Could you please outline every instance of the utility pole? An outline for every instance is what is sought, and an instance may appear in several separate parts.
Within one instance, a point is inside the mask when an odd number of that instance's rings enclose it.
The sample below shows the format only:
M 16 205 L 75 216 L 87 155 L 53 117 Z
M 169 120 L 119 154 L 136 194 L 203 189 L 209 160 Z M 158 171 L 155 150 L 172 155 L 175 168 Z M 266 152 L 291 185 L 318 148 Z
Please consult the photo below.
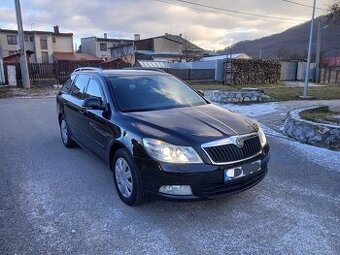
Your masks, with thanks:
M 262 48 L 261 46 L 259 53 L 259 59 L 262 59 Z
M 19 0 L 15 0 L 16 18 L 17 18 L 18 34 L 19 49 L 20 59 L 20 65 L 21 69 L 22 83 L 24 88 L 30 88 L 30 83 L 28 69 L 26 55 L 25 46 L 24 35 L 22 19 L 21 11 L 20 2 Z
M 311 50 L 313 34 L 314 19 L 315 15 L 316 0 L 314 0 L 313 7 L 312 18 L 311 23 L 309 40 L 308 53 L 306 69 L 304 85 L 303 99 L 304 98 L 306 99 L 308 96 L 308 89 L 309 77 L 309 73 L 311 57 Z
M 320 72 L 320 56 L 321 40 L 321 35 L 322 31 L 321 24 L 321 20 L 319 20 L 318 25 L 317 41 L 316 58 L 316 69 L 315 82 L 317 83 L 319 82 Z

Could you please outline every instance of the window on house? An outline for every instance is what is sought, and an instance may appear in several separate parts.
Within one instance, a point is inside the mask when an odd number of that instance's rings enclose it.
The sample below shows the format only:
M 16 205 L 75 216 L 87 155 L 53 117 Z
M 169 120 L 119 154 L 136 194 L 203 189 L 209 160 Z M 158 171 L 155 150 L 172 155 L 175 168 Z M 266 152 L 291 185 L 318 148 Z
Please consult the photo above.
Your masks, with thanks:
M 47 38 L 41 38 L 40 41 L 41 49 L 43 49 L 47 50 L 48 48 L 47 42 Z
M 32 41 L 33 43 L 34 37 L 32 35 L 29 37 L 31 43 Z
M 52 43 L 56 43 L 56 38 L 54 36 L 52 39 Z
M 43 63 L 49 63 L 49 57 L 48 52 L 41 52 L 42 62 Z
M 17 45 L 17 39 L 16 35 L 7 35 L 7 40 L 9 45 Z
M 105 43 L 100 43 L 100 51 L 107 51 L 107 44 Z
M 28 42 L 28 35 L 25 35 L 24 38 L 25 42 Z

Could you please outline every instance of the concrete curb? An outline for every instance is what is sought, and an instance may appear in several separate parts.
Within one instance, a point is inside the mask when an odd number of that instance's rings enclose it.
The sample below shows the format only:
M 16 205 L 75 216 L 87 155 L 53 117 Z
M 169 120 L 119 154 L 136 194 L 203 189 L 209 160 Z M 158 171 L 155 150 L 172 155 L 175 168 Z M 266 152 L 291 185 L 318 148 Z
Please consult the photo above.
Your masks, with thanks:
M 318 123 L 306 120 L 300 118 L 300 113 L 307 110 L 316 109 L 323 106 L 314 106 L 311 107 L 294 110 L 288 113 L 285 122 L 284 129 L 284 133 L 289 136 L 301 142 L 338 151 L 340 151 L 340 126 L 320 123 Z

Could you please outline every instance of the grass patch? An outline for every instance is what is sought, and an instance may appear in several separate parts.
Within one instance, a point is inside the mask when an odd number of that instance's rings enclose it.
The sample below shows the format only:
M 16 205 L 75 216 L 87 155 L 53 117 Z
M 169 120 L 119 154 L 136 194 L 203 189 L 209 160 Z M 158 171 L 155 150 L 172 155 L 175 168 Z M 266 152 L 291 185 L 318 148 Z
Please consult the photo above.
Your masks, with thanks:
M 277 86 L 279 87 L 267 88 L 263 88 L 265 94 L 277 100 L 284 101 L 290 100 L 294 100 L 298 99 L 298 97 L 303 95 L 303 88 L 301 87 L 295 87 Z M 308 95 L 316 99 L 317 100 L 321 100 L 340 99 L 340 85 L 339 87 L 333 86 L 319 86 L 317 87 L 310 87 L 308 91 Z
M 10 88 L 8 87 L 0 87 L 0 98 L 7 98 L 12 96 L 12 92 Z
M 215 90 L 236 91 L 240 90 L 244 87 L 254 87 L 264 90 L 265 94 L 269 96 L 275 100 L 283 101 L 292 100 L 297 100 L 299 96 L 303 95 L 303 87 L 288 87 L 282 84 L 262 84 L 256 85 L 256 84 L 244 86 L 232 86 L 224 85 L 220 83 L 214 83 L 190 83 L 195 89 L 206 90 Z M 340 86 L 319 86 L 315 87 L 309 87 L 308 95 L 313 97 L 317 100 L 340 99 Z
M 333 124 L 338 124 L 335 122 L 330 120 L 329 118 L 332 116 L 339 114 L 339 113 L 331 111 L 330 111 L 328 107 L 322 107 L 314 109 L 304 111 L 300 113 L 300 117 L 303 119 L 315 122 Z

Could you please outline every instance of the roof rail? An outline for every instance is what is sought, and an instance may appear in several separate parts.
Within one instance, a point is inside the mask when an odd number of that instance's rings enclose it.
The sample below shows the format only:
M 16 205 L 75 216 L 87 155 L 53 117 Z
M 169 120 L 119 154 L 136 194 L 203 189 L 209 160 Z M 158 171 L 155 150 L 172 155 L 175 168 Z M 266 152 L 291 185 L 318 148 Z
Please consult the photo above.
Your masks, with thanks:
M 167 73 L 163 70 L 158 68 L 144 67 L 127 67 L 122 69 L 127 70 L 141 70 L 154 71 L 158 72 Z
M 101 68 L 91 67 L 79 67 L 81 68 L 76 68 L 73 72 L 73 73 L 81 71 L 102 71 L 102 70 Z

